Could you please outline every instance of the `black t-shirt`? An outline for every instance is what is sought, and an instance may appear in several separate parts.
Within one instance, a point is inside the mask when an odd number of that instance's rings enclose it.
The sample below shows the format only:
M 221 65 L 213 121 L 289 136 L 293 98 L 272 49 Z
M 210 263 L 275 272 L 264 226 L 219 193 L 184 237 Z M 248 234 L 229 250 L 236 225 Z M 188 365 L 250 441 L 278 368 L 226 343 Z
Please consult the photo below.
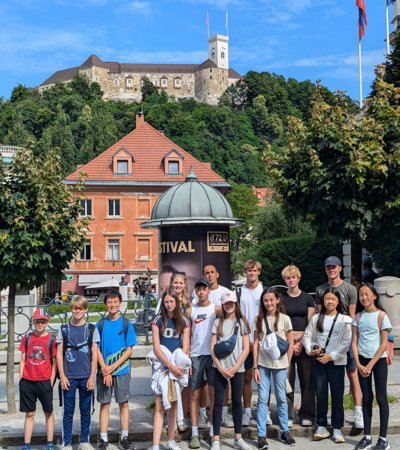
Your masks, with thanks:
M 315 308 L 313 297 L 309 294 L 302 291 L 300 295 L 296 297 L 292 297 L 286 294 L 282 296 L 283 302 L 285 306 L 286 310 L 286 314 L 290 317 L 293 327 L 293 331 L 303 331 L 307 328 L 308 312 L 308 308 Z

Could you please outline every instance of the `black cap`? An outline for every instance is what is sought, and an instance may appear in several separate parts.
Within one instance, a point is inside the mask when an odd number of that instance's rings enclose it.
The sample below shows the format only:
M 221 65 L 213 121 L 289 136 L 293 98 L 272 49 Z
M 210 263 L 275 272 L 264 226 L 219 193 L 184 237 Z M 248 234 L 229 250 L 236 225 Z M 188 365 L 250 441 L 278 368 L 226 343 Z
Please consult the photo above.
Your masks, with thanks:
M 205 287 L 210 287 L 210 283 L 209 283 L 208 279 L 207 279 L 203 277 L 202 277 L 198 279 L 195 284 L 195 287 L 202 285 L 207 286 Z
M 329 256 L 325 261 L 325 266 L 342 266 L 341 261 L 337 256 Z

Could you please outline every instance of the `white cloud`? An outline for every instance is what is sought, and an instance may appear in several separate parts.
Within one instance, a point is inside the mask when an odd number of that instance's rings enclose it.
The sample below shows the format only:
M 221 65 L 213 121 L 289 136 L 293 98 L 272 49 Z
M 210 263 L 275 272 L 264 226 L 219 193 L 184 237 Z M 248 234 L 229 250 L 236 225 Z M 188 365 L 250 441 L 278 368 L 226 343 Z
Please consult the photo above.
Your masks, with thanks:
M 132 1 L 121 7 L 121 11 L 123 11 L 137 14 L 145 16 L 151 16 L 153 12 L 151 4 L 149 1 Z

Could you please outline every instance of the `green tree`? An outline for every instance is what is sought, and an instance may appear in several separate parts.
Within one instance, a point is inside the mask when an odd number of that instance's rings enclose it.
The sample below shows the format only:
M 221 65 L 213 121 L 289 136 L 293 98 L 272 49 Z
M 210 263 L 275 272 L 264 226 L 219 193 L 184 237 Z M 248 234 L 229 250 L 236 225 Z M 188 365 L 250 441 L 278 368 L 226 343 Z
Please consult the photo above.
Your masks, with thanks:
M 79 222 L 80 203 L 78 198 L 71 194 L 70 189 L 62 183 L 62 174 L 60 168 L 60 156 L 56 150 L 51 150 L 41 157 L 36 156 L 30 151 L 20 151 L 16 156 L 13 164 L 8 167 L 6 173 L 4 163 L 0 163 L 0 288 L 9 287 L 8 309 L 8 341 L 6 382 L 8 413 L 16 413 L 14 386 L 14 329 L 15 296 L 17 285 L 24 289 L 42 285 L 51 276 L 59 276 L 83 245 L 87 222 Z M 79 185 L 77 195 L 82 191 Z
M 392 99 L 400 94 L 400 89 L 391 87 L 383 81 L 383 74 L 381 68 L 377 72 L 376 94 L 368 100 L 365 114 L 354 115 L 348 99 L 340 93 L 336 93 L 334 105 L 329 105 L 317 94 L 313 107 L 310 123 L 306 124 L 297 118 L 289 118 L 288 145 L 282 153 L 267 151 L 265 159 L 269 173 L 274 180 L 276 187 L 294 211 L 310 218 L 321 235 L 328 233 L 340 239 L 352 239 L 352 272 L 357 282 L 361 279 L 361 244 L 382 227 L 390 216 L 390 207 L 397 208 L 400 183 L 397 176 L 400 158 L 398 147 L 400 106 L 393 106 Z

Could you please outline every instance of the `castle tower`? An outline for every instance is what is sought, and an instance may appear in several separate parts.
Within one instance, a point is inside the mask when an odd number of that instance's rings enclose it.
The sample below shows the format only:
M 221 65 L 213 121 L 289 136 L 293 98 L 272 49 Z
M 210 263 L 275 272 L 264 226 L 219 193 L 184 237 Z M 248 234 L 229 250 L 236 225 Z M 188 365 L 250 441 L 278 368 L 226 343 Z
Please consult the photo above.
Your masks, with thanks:
M 393 30 L 394 32 L 397 30 L 398 24 L 400 20 L 400 1 L 396 0 L 392 2 L 392 18 Z
M 228 45 L 229 37 L 224 35 L 218 34 L 209 38 L 208 39 L 208 55 L 209 59 L 213 61 L 217 66 L 219 68 L 225 69 L 229 69 L 229 60 Z

